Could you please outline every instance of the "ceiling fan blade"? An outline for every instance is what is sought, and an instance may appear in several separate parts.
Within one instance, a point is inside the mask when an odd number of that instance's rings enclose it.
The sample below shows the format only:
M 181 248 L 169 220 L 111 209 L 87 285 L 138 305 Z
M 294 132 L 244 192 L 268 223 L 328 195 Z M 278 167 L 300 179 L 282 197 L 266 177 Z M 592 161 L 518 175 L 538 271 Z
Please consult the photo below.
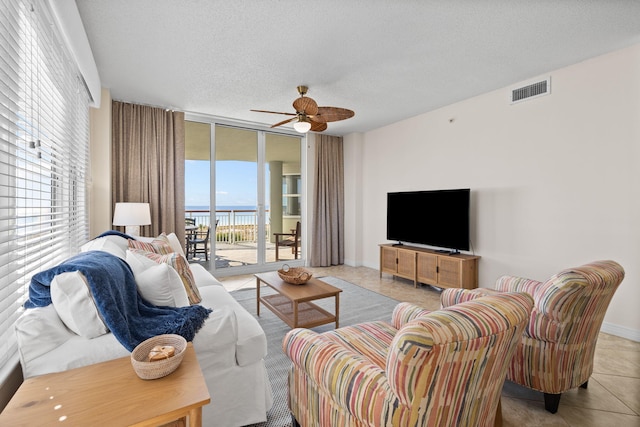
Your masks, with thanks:
M 318 106 L 315 100 L 311 98 L 302 96 L 303 97 L 298 98 L 293 102 L 293 106 L 296 111 L 308 115 L 313 115 L 317 114 L 318 110 Z
M 309 118 L 313 121 L 320 122 L 330 122 L 344 120 L 352 117 L 356 114 L 353 111 L 348 109 L 335 107 L 318 107 L 318 113 Z
M 278 114 L 295 116 L 297 115 L 294 113 L 278 112 L 274 111 L 262 110 L 257 110 L 253 109 L 249 111 L 255 112 L 270 113 L 274 114 Z
M 327 124 L 325 123 L 323 123 L 311 121 L 311 126 L 310 131 L 317 132 L 321 132 L 327 129 Z
M 277 127 L 288 123 L 293 121 L 297 119 L 297 116 L 285 120 L 275 124 L 270 127 L 272 128 Z

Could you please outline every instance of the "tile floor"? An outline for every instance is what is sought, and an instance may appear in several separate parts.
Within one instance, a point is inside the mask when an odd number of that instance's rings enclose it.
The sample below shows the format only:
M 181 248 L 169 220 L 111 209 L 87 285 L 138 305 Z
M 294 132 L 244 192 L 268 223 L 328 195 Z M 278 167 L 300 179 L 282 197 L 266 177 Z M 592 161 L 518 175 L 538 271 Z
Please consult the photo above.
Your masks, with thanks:
M 508 427 L 549 426 L 640 427 L 640 343 L 610 335 L 601 333 L 597 345 L 593 375 L 589 381 L 588 389 L 576 389 L 563 393 L 558 412 L 553 415 L 544 410 L 542 394 L 509 382 L 505 383 L 502 396 L 503 426 Z M 336 266 L 324 268 L 310 268 L 316 276 L 334 276 L 401 301 L 410 301 L 435 311 L 439 306 L 439 292 L 428 286 L 414 288 L 412 282 L 385 274 L 380 278 L 378 270 L 365 267 Z M 230 291 L 237 289 L 255 287 L 255 278 L 251 275 L 220 278 L 225 287 Z

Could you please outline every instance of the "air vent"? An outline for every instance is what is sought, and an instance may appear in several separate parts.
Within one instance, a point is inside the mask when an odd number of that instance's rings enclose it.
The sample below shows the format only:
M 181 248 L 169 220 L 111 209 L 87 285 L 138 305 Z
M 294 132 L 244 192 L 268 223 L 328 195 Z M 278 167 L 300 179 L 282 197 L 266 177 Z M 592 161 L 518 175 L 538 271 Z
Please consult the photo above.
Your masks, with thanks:
M 550 76 L 549 78 L 521 87 L 511 90 L 511 104 L 522 102 L 523 101 L 550 94 Z

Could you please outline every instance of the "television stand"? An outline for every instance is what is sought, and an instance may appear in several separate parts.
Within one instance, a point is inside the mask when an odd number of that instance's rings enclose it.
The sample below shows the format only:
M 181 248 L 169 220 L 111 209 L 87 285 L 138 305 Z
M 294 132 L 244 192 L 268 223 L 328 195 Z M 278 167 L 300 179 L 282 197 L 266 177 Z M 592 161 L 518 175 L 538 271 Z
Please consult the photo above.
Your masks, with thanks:
M 451 250 L 441 249 L 439 250 L 435 250 L 436 253 L 450 255 L 456 255 L 461 253 L 457 250 Z
M 472 289 L 478 287 L 478 264 L 479 256 L 457 253 L 451 253 L 451 251 L 439 251 L 405 245 L 397 246 L 393 244 L 380 244 L 380 278 L 385 273 L 411 280 L 413 280 L 415 288 L 419 282 L 440 288 L 461 288 Z

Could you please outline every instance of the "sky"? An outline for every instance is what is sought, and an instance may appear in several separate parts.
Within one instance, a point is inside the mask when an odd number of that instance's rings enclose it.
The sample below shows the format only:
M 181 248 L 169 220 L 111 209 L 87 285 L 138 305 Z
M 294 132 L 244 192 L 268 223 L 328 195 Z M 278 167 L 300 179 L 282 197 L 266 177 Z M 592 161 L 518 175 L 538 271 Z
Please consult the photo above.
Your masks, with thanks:
M 232 161 L 219 161 L 216 165 L 216 189 L 216 206 L 255 206 L 257 198 L 257 166 L 256 162 Z M 185 206 L 201 206 L 208 207 L 210 203 L 210 162 L 199 160 L 185 160 Z

